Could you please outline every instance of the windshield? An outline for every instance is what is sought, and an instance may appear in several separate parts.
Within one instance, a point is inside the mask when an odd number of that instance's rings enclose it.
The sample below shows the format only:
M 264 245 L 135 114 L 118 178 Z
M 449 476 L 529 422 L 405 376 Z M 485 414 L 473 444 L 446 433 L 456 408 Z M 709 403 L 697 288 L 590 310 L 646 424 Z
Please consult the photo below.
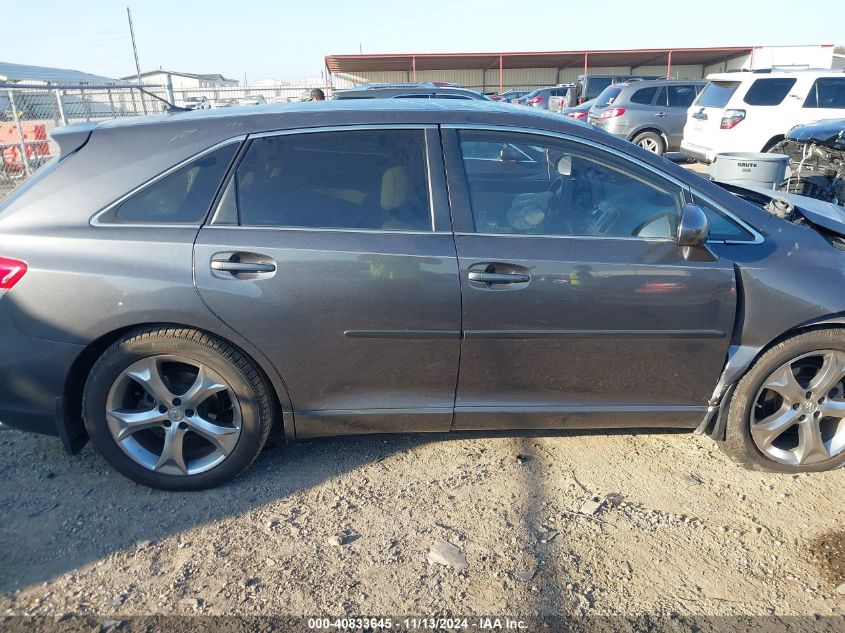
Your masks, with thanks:
M 595 103 L 596 107 L 604 107 L 612 104 L 621 91 L 621 88 L 614 86 L 609 86 L 598 95 L 595 99 Z
M 738 81 L 712 81 L 706 85 L 695 104 L 702 107 L 708 107 L 721 108 L 725 107 L 729 100 L 740 84 Z

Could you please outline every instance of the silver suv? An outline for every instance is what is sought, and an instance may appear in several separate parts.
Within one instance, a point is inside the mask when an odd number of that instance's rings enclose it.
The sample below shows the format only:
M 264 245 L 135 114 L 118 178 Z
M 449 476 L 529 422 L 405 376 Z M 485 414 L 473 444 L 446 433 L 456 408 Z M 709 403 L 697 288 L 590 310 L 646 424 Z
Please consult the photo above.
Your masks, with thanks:
M 679 151 L 688 108 L 707 82 L 691 80 L 650 80 L 616 84 L 605 89 L 596 99 L 588 114 L 588 122 L 614 135 L 633 142 L 643 148 L 659 155 L 667 151 Z

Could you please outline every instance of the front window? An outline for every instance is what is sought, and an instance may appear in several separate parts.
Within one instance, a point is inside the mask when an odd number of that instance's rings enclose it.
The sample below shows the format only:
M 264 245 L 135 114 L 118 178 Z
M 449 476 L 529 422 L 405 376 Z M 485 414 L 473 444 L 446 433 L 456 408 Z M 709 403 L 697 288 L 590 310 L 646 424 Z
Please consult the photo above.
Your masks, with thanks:
M 234 181 L 234 195 L 241 225 L 254 226 L 377 230 L 432 230 L 428 187 L 425 136 L 423 129 L 371 129 L 291 134 L 260 138 L 253 140 L 236 170 Z
M 475 228 L 478 233 L 674 239 L 683 199 L 681 189 L 640 166 L 615 155 L 567 140 L 521 133 L 466 130 L 459 133 Z M 489 154 L 501 153 L 503 148 L 513 148 L 536 159 L 530 163 L 519 159 L 515 151 L 497 161 L 481 160 L 472 157 L 482 153 L 485 145 Z

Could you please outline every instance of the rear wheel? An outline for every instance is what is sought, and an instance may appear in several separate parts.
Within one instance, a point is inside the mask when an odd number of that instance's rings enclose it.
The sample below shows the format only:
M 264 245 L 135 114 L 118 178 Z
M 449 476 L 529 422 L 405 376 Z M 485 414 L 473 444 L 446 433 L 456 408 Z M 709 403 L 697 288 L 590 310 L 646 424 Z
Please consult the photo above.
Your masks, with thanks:
M 723 447 L 729 455 L 749 468 L 782 472 L 805 472 L 830 470 L 845 465 L 845 332 L 837 329 L 824 329 L 809 332 L 786 339 L 766 352 L 740 381 L 729 406 L 726 437 Z
M 665 144 L 661 135 L 654 132 L 647 131 L 639 134 L 633 138 L 632 142 L 644 149 L 661 156 L 665 151 Z
M 95 445 L 107 461 L 121 473 L 139 483 L 152 487 L 171 490 L 193 490 L 212 487 L 235 477 L 248 467 L 257 456 L 267 439 L 272 423 L 272 408 L 268 389 L 261 375 L 242 353 L 219 339 L 195 330 L 175 328 L 152 328 L 128 335 L 111 346 L 96 363 L 86 384 L 83 406 L 86 427 Z

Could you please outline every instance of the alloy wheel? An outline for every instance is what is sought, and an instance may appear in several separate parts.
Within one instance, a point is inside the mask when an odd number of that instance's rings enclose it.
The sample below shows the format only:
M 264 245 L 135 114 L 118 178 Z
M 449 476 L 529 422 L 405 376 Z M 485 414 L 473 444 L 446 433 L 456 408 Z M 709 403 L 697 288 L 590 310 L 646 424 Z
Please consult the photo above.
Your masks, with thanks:
M 845 351 L 823 350 L 802 355 L 778 367 L 764 382 L 755 399 L 750 422 L 751 437 L 757 448 L 767 457 L 777 462 L 790 465 L 814 464 L 826 461 L 842 453 L 845 445 Z
M 653 153 L 659 153 L 659 146 L 658 142 L 654 138 L 646 137 L 639 140 L 637 144 L 642 148 Z
M 170 475 L 194 475 L 210 470 L 226 459 L 235 448 L 241 433 L 242 414 L 239 402 L 228 382 L 218 373 L 206 365 L 180 356 L 160 355 L 137 361 L 124 370 L 113 383 L 106 401 L 106 419 L 112 438 L 133 461 L 154 472 Z

